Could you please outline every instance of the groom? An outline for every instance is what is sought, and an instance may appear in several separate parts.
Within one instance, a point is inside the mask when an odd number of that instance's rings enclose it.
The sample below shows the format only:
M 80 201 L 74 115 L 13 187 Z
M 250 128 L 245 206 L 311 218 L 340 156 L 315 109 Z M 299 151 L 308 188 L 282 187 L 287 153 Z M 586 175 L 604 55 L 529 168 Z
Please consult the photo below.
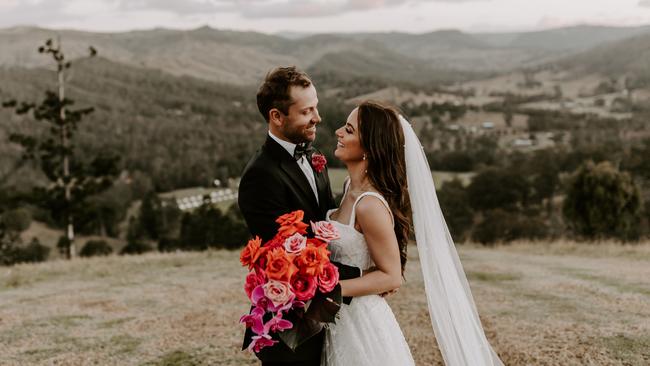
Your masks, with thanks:
M 315 140 L 317 126 L 321 120 L 317 109 L 318 101 L 316 90 L 308 75 L 293 66 L 276 68 L 267 75 L 257 94 L 258 109 L 268 124 L 268 135 L 264 144 L 245 167 L 240 181 L 238 202 L 251 234 L 260 236 L 264 242 L 271 239 L 278 230 L 277 217 L 296 210 L 304 210 L 304 222 L 324 220 L 327 210 L 335 207 L 326 168 L 317 170 L 312 164 L 312 152 L 311 143 Z M 293 351 L 281 341 L 276 345 L 262 349 L 257 355 L 263 366 L 289 365 L 294 366 L 319 366 L 325 331 L 321 331 Z M 339 269 L 340 279 L 360 277 L 360 269 L 335 263 Z M 252 332 L 248 327 L 244 339 L 244 349 L 251 343 Z

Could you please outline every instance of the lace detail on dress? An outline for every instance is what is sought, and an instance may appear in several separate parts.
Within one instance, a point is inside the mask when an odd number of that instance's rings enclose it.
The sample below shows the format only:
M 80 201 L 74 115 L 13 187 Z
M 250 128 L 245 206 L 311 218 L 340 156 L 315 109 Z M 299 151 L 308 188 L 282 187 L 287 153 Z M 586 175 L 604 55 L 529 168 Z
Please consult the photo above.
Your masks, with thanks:
M 330 242 L 328 248 L 331 252 L 331 259 L 337 262 L 356 267 L 365 270 L 375 265 L 371 257 L 363 234 L 358 231 L 354 228 L 356 216 L 355 213 L 356 206 L 361 199 L 366 196 L 374 196 L 381 200 L 388 210 L 391 215 L 391 220 L 393 217 L 390 208 L 386 200 L 379 194 L 375 192 L 363 192 L 356 200 L 353 205 L 349 224 L 345 224 L 330 219 L 330 215 L 335 209 L 327 211 L 326 219 L 334 224 L 340 230 L 341 238 Z M 347 193 L 347 184 L 346 186 L 346 195 Z

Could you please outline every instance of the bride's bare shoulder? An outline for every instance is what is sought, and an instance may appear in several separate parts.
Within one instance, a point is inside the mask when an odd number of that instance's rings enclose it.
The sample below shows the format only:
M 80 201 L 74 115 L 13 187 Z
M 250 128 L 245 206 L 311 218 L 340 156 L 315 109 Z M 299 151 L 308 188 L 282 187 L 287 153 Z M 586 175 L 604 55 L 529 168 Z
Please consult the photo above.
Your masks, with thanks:
M 384 202 L 378 197 L 374 195 L 364 195 L 357 204 L 355 210 L 356 220 L 365 231 L 374 228 L 378 225 L 382 227 L 388 227 L 392 229 L 392 219 L 390 211 Z

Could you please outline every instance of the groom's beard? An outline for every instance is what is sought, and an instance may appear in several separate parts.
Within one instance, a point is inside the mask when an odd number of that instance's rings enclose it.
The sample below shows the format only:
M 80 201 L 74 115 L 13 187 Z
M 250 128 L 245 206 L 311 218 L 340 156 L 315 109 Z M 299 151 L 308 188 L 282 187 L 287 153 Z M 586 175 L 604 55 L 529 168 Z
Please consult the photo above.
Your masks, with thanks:
M 293 127 L 293 128 L 287 124 L 283 127 L 282 132 L 285 138 L 295 144 L 298 144 L 312 142 L 315 140 L 315 132 L 314 135 L 314 139 L 309 139 L 305 133 L 305 129 L 315 126 L 315 124 L 310 124 L 306 126 L 302 126 L 297 128 Z

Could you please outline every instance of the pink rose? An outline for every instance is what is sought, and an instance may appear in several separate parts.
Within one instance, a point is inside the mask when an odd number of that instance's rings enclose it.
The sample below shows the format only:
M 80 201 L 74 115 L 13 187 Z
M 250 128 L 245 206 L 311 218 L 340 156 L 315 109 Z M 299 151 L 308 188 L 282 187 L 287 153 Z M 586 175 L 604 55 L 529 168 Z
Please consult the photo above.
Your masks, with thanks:
M 255 307 L 250 314 L 242 316 L 240 319 L 240 323 L 245 323 L 246 327 L 252 329 L 252 331 L 258 334 L 269 333 L 264 331 L 265 330 L 265 326 L 263 322 L 263 317 L 265 313 L 264 309 L 257 307 Z
M 325 167 L 327 163 L 327 161 L 324 155 L 319 153 L 315 153 L 313 154 L 312 155 L 311 162 L 312 166 L 317 173 L 321 173 Z
M 275 307 L 279 307 L 283 305 L 290 304 L 296 296 L 294 294 L 291 290 L 289 283 L 287 282 L 273 280 L 269 280 L 266 284 L 263 285 L 264 291 L 264 295 L 272 302 Z
M 265 277 L 263 271 L 259 269 L 255 269 L 255 271 L 252 271 L 246 276 L 244 288 L 247 295 L 252 302 L 252 292 L 256 287 L 265 283 Z
M 317 283 L 316 278 L 317 277 L 299 274 L 293 277 L 291 285 L 297 300 L 304 301 L 309 300 L 314 297 L 317 287 Z
M 271 339 L 271 336 L 267 334 L 262 334 L 264 335 L 253 336 L 250 344 L 247 349 L 252 352 L 258 353 L 262 349 L 266 347 L 272 346 L 280 341 Z
M 332 223 L 327 221 L 319 221 L 315 223 L 314 222 L 310 222 L 315 238 L 319 239 L 326 242 L 333 240 L 339 239 L 340 235 L 338 231 Z
M 337 267 L 332 264 L 333 263 L 329 263 L 324 266 L 322 271 L 318 277 L 318 282 L 319 288 L 323 293 L 327 293 L 332 291 L 338 282 L 339 278 L 339 273 Z
M 307 238 L 302 235 L 298 233 L 296 233 L 289 237 L 285 240 L 283 245 L 287 253 L 298 253 L 302 251 L 306 246 Z

